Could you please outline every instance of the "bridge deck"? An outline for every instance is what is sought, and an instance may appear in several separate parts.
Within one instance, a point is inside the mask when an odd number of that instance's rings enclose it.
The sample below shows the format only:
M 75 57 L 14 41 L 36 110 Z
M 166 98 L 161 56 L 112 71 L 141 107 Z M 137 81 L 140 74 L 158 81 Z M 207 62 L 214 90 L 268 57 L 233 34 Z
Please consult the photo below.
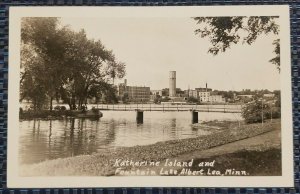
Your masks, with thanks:
M 134 111 L 138 110 L 147 111 L 153 111 L 172 112 L 178 112 L 189 111 L 193 110 L 197 112 L 211 112 L 230 113 L 241 113 L 241 108 L 231 107 L 212 107 L 206 106 L 208 107 L 198 106 L 175 106 L 167 106 L 157 105 L 151 106 L 147 105 L 142 106 L 128 105 L 110 105 L 106 106 L 104 105 L 97 108 L 101 109 L 99 110 L 114 111 Z
M 229 113 L 241 113 L 241 111 L 239 110 L 216 110 L 212 109 L 210 110 L 204 109 L 198 110 L 200 109 L 193 109 L 194 111 L 199 112 L 212 112 Z M 146 111 L 154 111 L 171 112 L 185 112 L 190 111 L 192 110 L 171 109 L 144 109 L 140 108 L 139 110 Z M 100 108 L 100 110 L 115 111 L 136 111 L 136 109 L 110 109 Z

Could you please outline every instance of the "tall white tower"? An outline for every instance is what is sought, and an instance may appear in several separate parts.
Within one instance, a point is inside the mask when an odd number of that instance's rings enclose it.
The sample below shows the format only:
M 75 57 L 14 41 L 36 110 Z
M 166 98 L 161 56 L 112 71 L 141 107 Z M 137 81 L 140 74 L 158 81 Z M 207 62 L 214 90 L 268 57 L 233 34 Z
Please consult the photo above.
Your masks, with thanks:
M 169 74 L 169 97 L 175 97 L 176 95 L 176 71 L 170 71 Z

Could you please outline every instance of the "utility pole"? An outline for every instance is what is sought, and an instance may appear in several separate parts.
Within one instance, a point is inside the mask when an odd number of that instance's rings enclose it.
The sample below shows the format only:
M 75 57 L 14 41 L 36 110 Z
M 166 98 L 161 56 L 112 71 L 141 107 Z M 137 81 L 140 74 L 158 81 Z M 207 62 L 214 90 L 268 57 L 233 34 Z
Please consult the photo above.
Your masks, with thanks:
M 263 111 L 263 97 L 262 99 L 262 111 L 261 115 L 262 119 L 262 128 L 263 126 L 263 122 L 264 118 Z
M 271 119 L 271 124 L 272 122 L 272 109 L 273 101 L 271 101 L 270 106 Z

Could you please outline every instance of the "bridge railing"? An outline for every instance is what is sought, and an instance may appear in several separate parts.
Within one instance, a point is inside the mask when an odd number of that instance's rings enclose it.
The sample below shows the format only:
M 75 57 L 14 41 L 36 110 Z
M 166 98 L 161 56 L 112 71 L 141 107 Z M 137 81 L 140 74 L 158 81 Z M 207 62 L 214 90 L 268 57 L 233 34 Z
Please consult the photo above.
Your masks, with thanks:
M 177 104 L 179 105 L 163 104 L 113 104 L 101 104 L 97 106 L 100 110 L 123 111 L 134 111 L 138 109 L 145 111 L 188 111 L 193 110 L 201 112 L 222 112 L 233 113 L 237 113 L 241 112 L 241 105 L 185 105 Z

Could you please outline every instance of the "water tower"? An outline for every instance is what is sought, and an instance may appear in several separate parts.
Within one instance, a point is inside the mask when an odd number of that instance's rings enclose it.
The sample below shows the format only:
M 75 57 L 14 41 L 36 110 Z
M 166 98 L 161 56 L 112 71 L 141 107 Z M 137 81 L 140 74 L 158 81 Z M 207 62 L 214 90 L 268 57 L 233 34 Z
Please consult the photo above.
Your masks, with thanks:
M 169 97 L 176 97 L 176 71 L 170 71 L 169 74 Z

